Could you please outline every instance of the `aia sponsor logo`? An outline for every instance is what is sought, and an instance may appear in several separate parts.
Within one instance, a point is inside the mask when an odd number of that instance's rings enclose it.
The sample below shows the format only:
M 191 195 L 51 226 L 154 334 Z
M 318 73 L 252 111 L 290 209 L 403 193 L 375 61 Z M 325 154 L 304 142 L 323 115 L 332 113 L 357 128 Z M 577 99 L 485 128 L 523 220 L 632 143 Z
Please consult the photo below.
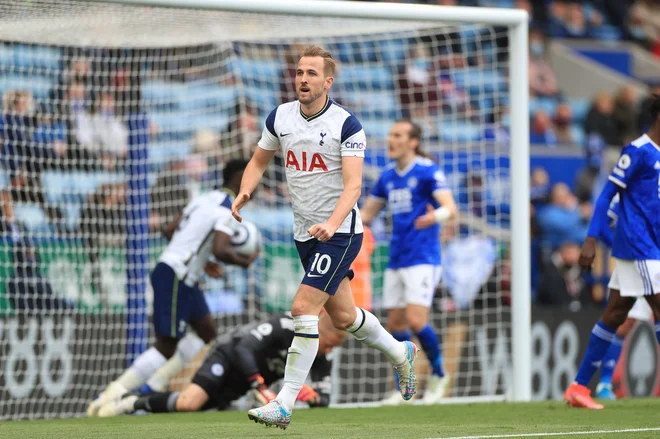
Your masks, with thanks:
M 298 156 L 291 150 L 287 151 L 286 164 L 287 168 L 291 167 L 299 171 L 303 171 L 312 172 L 316 170 L 320 170 L 324 172 L 329 171 L 321 155 L 317 153 L 312 154 L 310 158 L 306 152 L 302 152 L 300 156 Z

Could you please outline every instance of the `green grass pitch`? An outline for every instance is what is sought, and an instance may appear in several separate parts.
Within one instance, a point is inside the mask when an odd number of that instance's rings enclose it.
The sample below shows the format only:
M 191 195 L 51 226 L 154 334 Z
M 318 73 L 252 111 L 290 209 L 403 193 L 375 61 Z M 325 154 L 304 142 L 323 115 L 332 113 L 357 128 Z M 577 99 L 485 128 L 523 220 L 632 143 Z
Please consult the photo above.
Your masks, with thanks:
M 549 402 L 522 404 L 507 403 L 394 407 L 382 408 L 296 410 L 287 431 L 262 426 L 249 421 L 245 412 L 222 412 L 128 416 L 106 419 L 86 418 L 45 421 L 24 421 L 0 423 L 0 438 L 46 438 L 50 439 L 105 438 L 173 439 L 286 438 L 314 439 L 349 438 L 480 438 L 489 436 L 543 438 L 607 438 L 611 439 L 660 438 L 660 399 L 638 399 L 610 402 L 602 412 L 568 408 L 560 402 Z M 621 432 L 627 429 L 655 429 L 655 431 Z

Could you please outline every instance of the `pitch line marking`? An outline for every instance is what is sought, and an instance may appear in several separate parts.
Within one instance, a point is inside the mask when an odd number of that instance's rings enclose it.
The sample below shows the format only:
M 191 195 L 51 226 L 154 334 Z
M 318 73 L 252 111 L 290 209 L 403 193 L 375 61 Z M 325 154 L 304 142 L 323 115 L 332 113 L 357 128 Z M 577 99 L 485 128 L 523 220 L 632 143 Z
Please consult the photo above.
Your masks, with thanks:
M 638 428 L 634 429 L 605 430 L 589 431 L 557 432 L 546 432 L 532 433 L 514 434 L 492 435 L 461 436 L 438 438 L 430 438 L 433 439 L 494 439 L 515 438 L 538 437 L 536 438 L 558 436 L 577 436 L 584 435 L 605 434 L 628 433 L 643 432 L 660 431 L 660 428 Z

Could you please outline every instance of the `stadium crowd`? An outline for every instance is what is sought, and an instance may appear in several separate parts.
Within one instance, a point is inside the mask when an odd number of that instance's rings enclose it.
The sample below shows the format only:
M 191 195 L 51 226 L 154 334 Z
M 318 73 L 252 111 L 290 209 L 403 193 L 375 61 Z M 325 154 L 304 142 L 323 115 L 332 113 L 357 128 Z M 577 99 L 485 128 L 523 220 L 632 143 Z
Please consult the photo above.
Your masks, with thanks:
M 35 239 L 72 239 L 82 242 L 92 269 L 92 283 L 103 298 L 99 254 L 104 242 L 120 242 L 125 234 L 126 198 L 125 168 L 130 147 L 129 116 L 137 110 L 147 111 L 152 156 L 149 169 L 151 206 L 150 229 L 155 234 L 179 212 L 191 195 L 216 184 L 223 161 L 252 149 L 260 135 L 265 112 L 278 103 L 292 99 L 291 84 L 264 85 L 232 70 L 226 50 L 201 48 L 155 49 L 141 53 L 150 62 L 143 66 L 126 59 L 138 59 L 140 54 L 119 50 L 63 49 L 56 81 L 44 97 L 27 88 L 3 89 L 0 133 L 2 137 L 2 243 L 14 246 L 14 264 L 28 269 L 15 269 L 8 298 L 15 308 L 69 307 L 73 304 L 59 301 L 39 267 Z M 553 184 L 546 169 L 536 167 L 531 174 L 535 285 L 540 285 L 533 299 L 540 304 L 567 306 L 572 309 L 599 302 L 577 267 L 577 254 L 591 214 L 594 189 L 601 185 L 609 151 L 618 149 L 649 127 L 643 110 L 649 100 L 630 87 L 598 94 L 589 104 L 566 95 L 547 59 L 547 43 L 550 38 L 589 38 L 613 41 L 632 41 L 660 56 L 660 2 L 654 0 L 634 1 L 603 0 L 591 2 L 508 0 L 454 1 L 417 1 L 426 4 L 516 7 L 528 10 L 532 18 L 529 46 L 530 120 L 530 144 L 542 148 L 568 147 L 584 152 L 586 166 L 576 176 L 574 190 L 562 182 Z M 458 46 L 459 34 L 432 35 L 404 49 L 366 42 L 361 47 L 338 43 L 339 60 L 346 64 L 379 61 L 391 67 L 393 83 L 369 83 L 373 90 L 357 101 L 354 85 L 337 86 L 333 99 L 390 123 L 397 117 L 410 117 L 421 124 L 430 143 L 478 141 L 504 146 L 509 140 L 507 102 L 493 89 L 484 100 L 481 84 L 473 85 L 463 76 L 472 68 L 501 78 L 500 63 L 506 59 L 504 32 L 496 31 L 493 47 L 473 41 L 466 48 Z M 155 91 L 146 84 L 187 85 L 201 79 L 227 89 L 245 82 L 267 92 L 263 96 L 248 96 L 237 103 L 223 95 L 223 117 L 217 116 L 212 103 L 200 117 L 215 120 L 206 127 L 175 129 L 160 115 L 156 98 L 149 94 L 152 106 L 140 109 L 144 96 Z M 476 216 L 501 222 L 509 207 L 489 202 L 485 177 L 475 172 L 460 179 L 458 197 L 461 210 L 471 209 Z M 247 43 L 234 47 L 240 58 L 261 60 L 278 74 L 289 75 L 300 46 L 272 47 Z M 463 306 L 488 306 L 507 301 L 509 263 L 506 249 L 502 249 L 479 296 Z M 288 205 L 281 157 L 276 157 L 259 198 L 270 206 Z M 178 140 L 183 135 L 192 147 L 168 156 L 157 150 L 165 140 Z M 391 85 L 386 106 L 381 115 L 366 102 Z M 382 145 L 388 126 L 372 124 L 366 115 L 365 129 Z M 443 287 L 438 301 L 445 310 L 458 307 Z M 449 121 L 467 129 L 451 138 L 441 121 Z M 465 227 L 446 227 L 446 245 L 465 231 Z M 65 186 L 62 174 L 77 175 L 79 187 Z M 17 206 L 28 212 L 21 217 L 30 223 L 23 225 L 14 212 Z M 377 156 L 366 161 L 375 168 L 383 163 Z M 48 304 L 28 298 L 54 296 Z M 650 93 L 660 93 L 660 84 L 650 84 Z M 7 42 L 3 47 L 13 50 L 16 46 Z M 57 193 L 53 185 L 64 185 Z

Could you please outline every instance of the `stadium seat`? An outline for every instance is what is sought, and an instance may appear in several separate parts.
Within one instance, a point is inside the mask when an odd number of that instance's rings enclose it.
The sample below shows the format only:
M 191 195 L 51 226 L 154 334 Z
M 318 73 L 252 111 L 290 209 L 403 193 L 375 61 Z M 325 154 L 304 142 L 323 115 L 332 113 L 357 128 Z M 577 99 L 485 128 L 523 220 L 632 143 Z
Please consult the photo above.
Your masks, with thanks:
M 338 43 L 332 48 L 330 50 L 333 54 L 336 50 L 338 60 L 343 63 L 357 63 L 374 62 L 378 61 L 378 49 L 375 43 L 371 41 L 360 41 L 358 42 L 342 42 Z
M 379 50 L 378 48 L 379 55 L 382 60 L 387 63 L 402 63 L 407 54 L 407 52 L 409 49 L 409 43 L 403 40 L 397 39 L 391 40 L 385 40 L 379 43 Z
M 254 60 L 239 58 L 232 61 L 234 72 L 247 87 L 256 87 L 272 89 L 272 90 L 279 89 L 279 85 L 278 81 L 274 81 L 273 78 L 279 78 L 282 74 L 282 65 L 279 61 L 259 60 Z
M 177 142 L 161 142 L 149 144 L 149 160 L 150 164 L 160 168 L 167 165 L 170 161 L 187 157 L 193 152 L 193 146 L 192 142 L 181 141 Z
M 178 93 L 177 97 L 178 107 L 182 110 L 186 111 L 191 110 L 197 110 L 201 108 L 212 108 L 218 110 L 225 110 L 228 115 L 233 110 L 238 94 L 238 90 L 234 87 L 224 87 L 213 85 L 203 84 L 205 85 L 196 85 L 182 88 Z
M 506 90 L 506 79 L 501 72 L 495 69 L 471 68 L 466 69 L 457 69 L 450 73 L 456 86 L 462 88 L 469 89 L 471 93 L 479 93 Z
M 390 93 L 394 86 L 393 76 L 390 69 L 382 66 L 372 65 L 345 65 L 342 66 L 336 79 L 338 85 L 345 90 L 388 90 Z
M 176 84 L 163 81 L 147 81 L 142 87 L 142 97 L 145 108 L 163 111 L 164 110 L 172 110 L 177 108 L 179 104 L 179 96 L 180 84 Z
M 572 109 L 573 115 L 573 119 L 575 123 L 583 123 L 589 110 L 591 106 L 591 100 L 584 98 L 569 98 L 568 101 Z
M 49 91 L 54 85 L 52 81 L 43 76 L 12 74 L 0 75 L 0 93 L 4 94 L 5 92 L 13 90 L 21 90 L 30 91 L 36 99 L 45 99 L 49 97 Z
M 17 203 L 14 207 L 15 214 L 18 221 L 24 225 L 30 232 L 34 232 L 47 226 L 47 218 L 46 214 L 40 206 L 32 203 Z
M 373 118 L 375 119 L 384 118 L 393 120 L 401 117 L 401 108 L 399 100 L 396 94 L 392 93 L 372 92 L 366 91 L 364 92 L 356 92 L 352 93 L 348 92 L 341 94 L 341 98 L 338 103 L 345 106 L 350 110 L 355 112 L 359 116 L 361 120 L 368 118 Z
M 384 146 L 384 141 L 388 135 L 392 122 L 391 120 L 371 120 L 367 119 L 361 121 L 364 130 L 368 141 L 368 145 L 370 145 L 369 142 L 373 140 L 377 142 L 377 145 L 370 144 L 373 146 Z
M 118 183 L 124 180 L 125 176 L 122 174 L 106 172 L 83 172 L 77 171 L 71 172 L 51 171 L 47 171 L 42 173 L 42 183 L 46 194 L 46 198 L 49 202 L 58 204 L 67 203 L 79 203 L 97 190 L 102 184 L 109 183 Z
M 452 122 L 453 123 L 442 123 L 439 127 L 440 139 L 444 142 L 457 142 L 478 141 L 481 136 L 481 127 L 477 125 L 468 124 Z
M 245 87 L 240 91 L 244 94 L 247 101 L 258 109 L 260 113 L 264 113 L 267 115 L 280 104 L 280 100 L 279 91 L 266 90 L 257 88 Z
M 42 46 L 14 45 L 14 66 L 29 71 L 36 69 L 41 70 L 44 74 L 43 70 L 59 71 L 61 68 L 62 53 L 60 49 L 51 47 Z
M 529 114 L 532 118 L 534 114 L 539 111 L 543 111 L 552 117 L 554 115 L 556 108 L 558 104 L 557 100 L 552 98 L 531 98 L 529 101 Z

